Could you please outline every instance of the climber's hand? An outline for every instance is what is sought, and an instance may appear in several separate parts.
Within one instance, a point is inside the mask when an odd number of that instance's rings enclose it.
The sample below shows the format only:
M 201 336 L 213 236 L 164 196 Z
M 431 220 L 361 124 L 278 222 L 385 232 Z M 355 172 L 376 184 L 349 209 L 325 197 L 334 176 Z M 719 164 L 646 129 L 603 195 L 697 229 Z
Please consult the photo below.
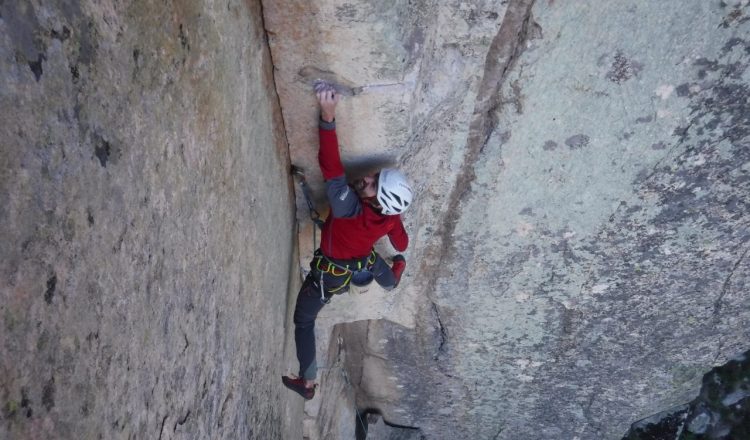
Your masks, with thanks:
M 339 94 L 332 88 L 327 88 L 317 93 L 317 97 L 320 107 L 321 115 L 321 119 L 327 122 L 332 122 L 335 118 L 335 108 L 339 101 Z

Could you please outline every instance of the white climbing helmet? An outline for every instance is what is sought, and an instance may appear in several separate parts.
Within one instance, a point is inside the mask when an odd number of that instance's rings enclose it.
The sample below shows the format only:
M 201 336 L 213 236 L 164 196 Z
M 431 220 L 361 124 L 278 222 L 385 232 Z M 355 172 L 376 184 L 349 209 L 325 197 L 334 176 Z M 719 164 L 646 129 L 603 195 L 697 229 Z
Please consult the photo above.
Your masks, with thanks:
M 380 171 L 378 183 L 377 199 L 382 208 L 382 213 L 386 215 L 394 215 L 403 213 L 411 203 L 413 198 L 413 192 L 405 176 L 398 170 L 389 168 L 385 168 Z

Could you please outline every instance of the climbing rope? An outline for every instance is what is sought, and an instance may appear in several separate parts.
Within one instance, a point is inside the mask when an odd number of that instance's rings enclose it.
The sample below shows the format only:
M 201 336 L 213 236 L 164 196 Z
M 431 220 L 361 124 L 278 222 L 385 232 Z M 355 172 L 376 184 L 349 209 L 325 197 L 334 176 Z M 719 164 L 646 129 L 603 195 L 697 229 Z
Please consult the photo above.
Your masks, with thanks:
M 364 422 L 362 416 L 355 403 L 354 408 L 358 419 L 361 425 L 366 438 L 368 431 L 368 426 Z M 347 374 L 346 373 L 345 369 L 337 365 L 341 372 L 347 386 L 353 389 L 353 387 L 350 382 Z
M 306 202 L 310 219 L 318 227 L 313 229 L 313 238 L 312 249 L 317 249 L 317 229 L 321 229 L 324 223 L 314 204 L 310 187 L 309 186 L 306 181 L 306 177 L 302 168 L 292 165 L 291 168 L 291 173 L 298 178 L 301 190 Z
M 341 364 L 341 360 L 340 358 L 331 366 L 318 366 L 317 369 L 320 370 L 327 370 L 338 369 L 341 373 L 345 383 L 347 386 L 356 392 L 347 375 L 346 371 Z M 368 432 L 368 426 L 364 422 L 363 417 L 361 413 L 357 407 L 355 402 L 354 408 L 357 415 L 357 418 L 366 436 Z M 341 345 L 343 341 L 339 335 L 338 342 L 340 351 Z
M 297 177 L 308 208 L 308 211 L 311 221 L 318 227 L 313 229 L 313 244 L 312 248 L 316 250 L 317 244 L 316 229 L 322 229 L 324 223 L 321 219 L 319 213 L 315 207 L 310 188 L 306 181 L 306 177 L 302 168 L 292 165 L 291 173 Z M 354 389 L 344 368 L 341 366 L 338 360 L 335 365 L 329 368 L 338 368 L 342 375 L 347 386 Z M 321 294 L 321 301 L 327 304 L 331 300 L 326 298 L 324 294 L 323 277 L 324 271 L 320 271 L 320 279 L 318 280 Z M 356 405 L 354 407 L 359 422 L 366 436 L 368 431 L 368 427 L 364 422 L 362 415 Z M 339 266 L 327 259 L 328 269 L 335 267 L 347 271 L 351 279 L 351 268 Z M 374 249 L 367 263 L 373 264 L 375 255 Z M 318 367 L 318 369 L 324 369 L 327 367 Z M 317 264 L 320 265 L 320 259 Z M 373 258 L 371 263 L 370 258 Z
M 292 165 L 292 174 L 297 177 L 308 208 L 309 215 L 312 222 L 316 224 L 318 228 L 322 228 L 324 222 L 320 219 L 320 214 L 315 207 L 312 197 L 312 194 L 309 186 L 306 181 L 306 177 L 302 168 Z

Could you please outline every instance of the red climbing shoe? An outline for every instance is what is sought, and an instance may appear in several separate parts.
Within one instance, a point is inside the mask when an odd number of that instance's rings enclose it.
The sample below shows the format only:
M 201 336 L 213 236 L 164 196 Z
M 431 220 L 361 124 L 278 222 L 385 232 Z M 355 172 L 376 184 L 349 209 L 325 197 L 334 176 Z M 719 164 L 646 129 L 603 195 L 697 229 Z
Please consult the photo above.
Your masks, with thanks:
M 315 386 L 308 388 L 305 385 L 305 380 L 302 378 L 286 376 L 282 376 L 282 381 L 285 386 L 289 389 L 297 393 L 302 396 L 306 400 L 310 400 L 314 397 L 315 393 Z
M 400 282 L 401 278 L 406 266 L 405 258 L 400 253 L 392 258 L 393 264 L 391 269 L 395 277 L 396 281 L 394 288 L 398 286 Z

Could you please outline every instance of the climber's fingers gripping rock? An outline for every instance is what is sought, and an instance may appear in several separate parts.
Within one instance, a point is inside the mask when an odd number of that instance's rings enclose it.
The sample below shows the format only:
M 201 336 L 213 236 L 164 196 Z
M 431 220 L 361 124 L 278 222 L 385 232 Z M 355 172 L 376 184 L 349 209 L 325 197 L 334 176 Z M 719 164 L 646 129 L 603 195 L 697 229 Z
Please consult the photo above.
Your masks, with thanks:
M 317 98 L 320 106 L 322 119 L 328 122 L 332 122 L 335 118 L 335 110 L 341 96 L 332 88 L 328 88 L 317 92 Z

